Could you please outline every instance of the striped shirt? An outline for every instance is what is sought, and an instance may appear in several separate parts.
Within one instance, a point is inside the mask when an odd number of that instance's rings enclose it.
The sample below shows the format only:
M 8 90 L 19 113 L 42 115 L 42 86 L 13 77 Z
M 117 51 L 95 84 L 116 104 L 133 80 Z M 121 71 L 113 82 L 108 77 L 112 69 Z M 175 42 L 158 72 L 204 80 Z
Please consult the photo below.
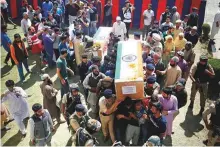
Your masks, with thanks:
M 42 43 L 40 39 L 39 39 L 37 34 L 33 34 L 35 35 L 28 35 L 27 41 L 29 46 L 31 47 L 32 51 L 33 54 L 40 53 L 41 52 L 43 47 L 42 48 Z

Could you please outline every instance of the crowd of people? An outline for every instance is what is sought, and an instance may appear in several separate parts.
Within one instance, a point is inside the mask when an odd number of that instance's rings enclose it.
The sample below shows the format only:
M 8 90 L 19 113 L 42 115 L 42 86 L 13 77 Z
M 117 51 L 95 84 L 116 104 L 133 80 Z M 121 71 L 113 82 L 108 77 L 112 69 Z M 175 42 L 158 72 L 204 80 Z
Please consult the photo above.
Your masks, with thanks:
M 101 4 L 100 0 L 93 0 L 89 2 L 85 0 L 70 0 L 64 5 L 63 0 L 45 0 L 36 10 L 24 0 L 23 4 L 21 26 L 25 38 L 23 40 L 21 34 L 15 33 L 13 42 L 7 34 L 7 24 L 1 25 L 1 42 L 7 53 L 4 63 L 8 64 L 10 57 L 12 66 L 16 65 L 18 70 L 21 84 L 25 84 L 25 78 L 23 70 L 23 64 L 28 74 L 38 73 L 41 77 L 42 82 L 40 85 L 41 92 L 43 96 L 43 104 L 36 103 L 32 107 L 34 114 L 30 117 L 27 99 L 28 96 L 22 88 L 15 86 L 14 80 L 7 80 L 5 84 L 8 90 L 1 95 L 2 102 L 9 100 L 9 112 L 6 106 L 2 103 L 1 110 L 1 130 L 7 130 L 11 129 L 3 124 L 14 119 L 23 137 L 26 137 L 26 129 L 23 121 L 29 117 L 30 135 L 31 143 L 40 146 L 51 145 L 51 133 L 55 131 L 53 118 L 60 124 L 66 122 L 71 131 L 73 146 L 95 145 L 99 142 L 93 135 L 101 129 L 104 137 L 104 142 L 111 140 L 114 146 L 131 145 L 158 146 L 162 145 L 165 138 L 170 138 L 173 133 L 173 122 L 175 118 L 179 113 L 179 109 L 186 105 L 189 93 L 184 89 L 189 76 L 192 84 L 189 109 L 193 109 L 196 94 L 199 90 L 200 96 L 200 110 L 199 114 L 203 117 L 206 127 L 210 130 L 208 140 L 203 143 L 209 145 L 213 145 L 217 142 L 219 135 L 220 122 L 218 118 L 220 117 L 220 102 L 216 101 L 212 106 L 205 111 L 205 104 L 208 97 L 207 95 L 209 79 L 215 76 L 214 70 L 208 62 L 208 55 L 201 55 L 198 62 L 194 64 L 196 55 L 193 49 L 198 42 L 199 36 L 197 32 L 198 20 L 198 8 L 192 8 L 192 14 L 186 15 L 182 21 L 180 15 L 177 11 L 177 7 L 167 8 L 161 15 L 160 20 L 156 20 L 150 3 L 148 9 L 143 12 L 144 27 L 142 33 L 138 32 L 134 32 L 134 39 L 140 42 L 142 46 L 142 51 L 144 91 L 145 97 L 134 101 L 132 97 L 127 97 L 122 101 L 117 98 L 114 81 L 115 75 L 117 55 L 117 46 L 119 41 L 129 41 L 129 32 L 135 7 L 130 2 L 126 0 L 125 5 L 122 9 L 122 17 L 118 16 L 112 25 L 112 5 L 111 0 L 107 0 L 102 13 Z M 96 32 L 99 26 L 103 26 L 112 27 L 112 33 L 108 36 L 107 53 L 103 58 L 87 53 L 86 50 L 93 47 L 93 42 L 92 38 Z M 61 93 L 61 101 L 59 107 L 57 104 L 58 90 L 54 88 L 53 82 L 48 74 L 43 73 L 42 68 L 45 63 L 50 71 L 56 67 L 56 73 L 60 81 Z M 32 71 L 29 67 L 28 63 L 29 49 L 36 62 L 36 71 Z M 73 83 L 69 83 L 69 79 L 78 74 L 80 76 L 80 80 L 78 84 Z M 207 116 L 212 113 L 211 122 L 208 122 Z M 102 23 L 100 16 L 104 12 L 104 18 Z M 79 84 L 83 87 L 83 93 L 80 92 Z M 65 120 L 62 120 L 61 114 L 62 114 Z M 219 26 L 220 21 L 215 24 Z M 27 39 L 27 46 L 24 44 Z

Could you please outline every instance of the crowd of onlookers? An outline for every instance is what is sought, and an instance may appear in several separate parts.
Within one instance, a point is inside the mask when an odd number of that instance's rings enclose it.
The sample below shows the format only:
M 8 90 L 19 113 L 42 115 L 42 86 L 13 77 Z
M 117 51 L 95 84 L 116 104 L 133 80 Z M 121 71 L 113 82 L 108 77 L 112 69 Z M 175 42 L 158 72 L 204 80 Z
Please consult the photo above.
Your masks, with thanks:
M 93 135 L 101 128 L 105 142 L 110 138 L 114 145 L 133 145 L 160 146 L 165 138 L 171 138 L 174 118 L 178 115 L 180 108 L 186 105 L 188 94 L 184 88 L 189 76 L 192 81 L 189 109 L 193 109 L 196 92 L 200 92 L 200 110 L 199 114 L 202 115 L 205 108 L 205 103 L 207 98 L 208 80 L 216 75 L 212 68 L 208 63 L 208 59 L 207 55 L 200 55 L 199 62 L 195 63 L 195 54 L 193 48 L 198 43 L 199 35 L 197 32 L 198 20 L 198 8 L 192 8 L 192 12 L 181 20 L 176 7 L 171 8 L 167 7 L 165 11 L 161 15 L 160 20 L 156 20 L 150 3 L 148 9 L 143 12 L 144 26 L 142 32 L 134 32 L 134 39 L 140 41 L 142 46 L 142 55 L 144 78 L 144 93 L 145 97 L 138 100 L 133 100 L 132 97 L 126 97 L 124 101 L 119 101 L 116 95 L 116 91 L 114 81 L 117 56 L 117 47 L 118 41 L 129 41 L 129 32 L 132 21 L 132 12 L 136 8 L 127 0 L 122 10 L 123 16 L 117 16 L 116 21 L 112 19 L 112 5 L 111 0 L 107 0 L 105 7 L 101 12 L 101 2 L 97 0 L 89 2 L 85 0 L 69 0 L 66 4 L 61 0 L 45 0 L 36 10 L 24 0 L 22 10 L 21 28 L 25 37 L 23 40 L 20 34 L 16 33 L 12 42 L 7 33 L 7 25 L 3 24 L 1 27 L 1 42 L 4 48 L 8 53 L 5 59 L 4 63 L 8 65 L 8 61 L 11 57 L 11 64 L 17 66 L 21 84 L 25 84 L 25 78 L 23 70 L 23 64 L 28 74 L 37 73 L 41 76 L 42 82 L 40 86 L 43 97 L 43 105 L 39 104 L 34 104 L 32 108 L 34 115 L 30 117 L 29 122 L 30 126 L 31 142 L 39 146 L 50 145 L 51 139 L 51 132 L 55 130 L 53 119 L 56 119 L 57 123 L 62 123 L 67 122 L 73 136 L 73 144 L 78 146 L 91 145 L 98 143 Z M 9 130 L 3 123 L 9 120 L 8 116 L 10 111 L 12 117 L 18 125 L 21 132 L 24 137 L 26 136 L 26 130 L 23 123 L 24 118 L 29 117 L 29 111 L 26 99 L 28 97 L 24 90 L 20 87 L 16 87 L 13 80 L 8 80 L 5 85 L 9 89 L 5 93 L 1 95 L 3 101 L 9 100 L 9 112 L 5 106 L 2 104 L 2 129 Z M 93 47 L 93 42 L 92 38 L 96 32 L 99 26 L 112 26 L 112 33 L 110 33 L 107 43 L 107 54 L 102 58 L 98 56 L 89 54 L 86 50 Z M 53 82 L 48 74 L 43 74 L 42 68 L 46 63 L 49 69 L 56 67 L 56 72 L 60 81 L 61 93 L 61 103 L 58 108 L 56 99 L 58 92 L 54 87 Z M 80 92 L 79 85 L 69 83 L 69 79 L 76 74 L 80 75 L 80 80 L 79 84 L 83 86 L 83 93 Z M 36 66 L 35 71 L 30 70 L 28 64 L 28 49 L 36 62 Z M 215 143 L 215 141 L 209 139 L 208 145 Z M 104 19 L 101 23 L 101 13 L 104 13 Z M 61 113 L 65 119 L 65 122 L 61 117 Z M 28 45 L 24 45 L 26 40 Z M 206 111 L 204 115 L 209 115 Z

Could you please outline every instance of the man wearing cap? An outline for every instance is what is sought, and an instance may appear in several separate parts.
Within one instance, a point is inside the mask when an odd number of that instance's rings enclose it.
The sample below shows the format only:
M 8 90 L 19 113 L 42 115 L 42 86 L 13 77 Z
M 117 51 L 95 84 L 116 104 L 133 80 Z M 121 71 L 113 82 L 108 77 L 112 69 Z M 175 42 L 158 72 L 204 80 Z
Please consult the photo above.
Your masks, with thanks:
M 80 127 L 85 128 L 87 123 L 90 118 L 87 114 L 86 116 L 86 113 L 87 109 L 81 104 L 77 104 L 75 107 L 75 112 L 71 115 L 69 119 L 70 119 L 71 133 L 73 136 L 73 142 L 74 144 L 76 140 L 74 139 L 76 139 L 74 133 L 78 132 L 77 131 Z
M 180 15 L 178 11 L 177 13 L 177 7 L 175 6 L 173 6 L 171 12 L 171 17 L 172 15 L 171 20 L 171 21 L 174 25 L 178 19 L 179 21 L 180 19 Z
M 214 70 L 210 64 L 208 64 L 208 59 L 207 55 L 201 55 L 200 57 L 200 61 L 196 64 L 193 67 L 190 74 L 190 77 L 193 83 L 192 84 L 191 93 L 190 98 L 191 102 L 189 106 L 189 108 L 193 109 L 194 102 L 197 91 L 199 91 L 200 95 L 200 108 L 201 106 L 200 112 L 200 116 L 204 110 L 205 104 L 206 98 L 207 100 L 208 83 L 210 79 L 211 78 L 215 76 Z
M 82 61 L 78 66 L 80 78 L 80 80 L 81 84 L 84 80 L 88 72 L 89 68 L 92 64 L 93 63 L 89 60 L 88 59 L 87 55 L 85 54 L 84 53 L 81 57 L 81 61 Z
M 179 113 L 178 110 L 178 102 L 176 96 L 172 95 L 172 88 L 166 87 L 165 87 L 162 92 L 162 94 L 158 96 L 159 100 L 161 103 L 163 107 L 162 115 L 166 117 L 167 123 L 166 135 L 169 136 L 171 136 L 172 132 L 173 122 L 175 116 Z
M 23 19 L 21 21 L 21 27 L 25 37 L 27 37 L 28 32 L 28 28 L 31 26 L 31 22 L 29 18 L 28 19 L 28 14 L 29 13 L 25 12 L 23 14 Z
M 187 91 L 185 90 L 185 86 L 186 80 L 182 78 L 183 79 L 179 79 L 174 86 L 173 93 L 173 95 L 177 97 L 178 103 L 178 109 L 179 109 L 186 105 L 187 101 Z
M 91 110 L 92 116 L 90 117 L 95 118 L 96 118 L 96 113 L 98 112 L 98 108 L 97 106 L 98 102 L 98 98 L 96 93 L 97 91 L 97 85 L 100 79 L 106 78 L 105 77 L 105 75 L 103 73 L 99 72 L 98 66 L 94 65 L 92 65 L 91 70 L 92 68 L 92 72 L 87 75 L 83 82 L 83 84 L 84 88 L 89 90 L 87 101 L 89 105 L 89 107 Z
M 28 60 L 28 52 L 23 41 L 22 42 L 20 34 L 15 34 L 14 36 L 14 40 L 12 44 L 10 46 L 10 50 L 11 56 L 13 60 L 17 66 L 18 71 L 20 79 L 20 82 L 24 83 L 25 77 L 23 71 L 23 64 L 25 68 L 27 72 L 27 73 L 31 73 L 30 69 L 29 68 L 27 60 Z
M 73 83 L 69 85 L 69 92 L 66 94 L 64 94 L 62 101 L 61 107 L 61 111 L 64 117 L 67 121 L 68 126 L 69 124 L 69 117 L 75 112 L 75 108 L 77 104 L 82 104 L 86 110 L 87 108 L 86 102 L 84 96 L 79 92 L 79 88 L 78 85 Z
M 114 79 L 110 78 L 112 77 L 107 76 L 104 78 L 99 80 L 98 84 L 97 85 L 97 94 L 100 98 L 101 97 L 104 95 L 104 91 L 107 89 L 111 89 L 113 94 L 115 94 L 115 92 Z
M 175 49 L 175 53 L 176 53 L 181 50 L 183 50 L 187 41 L 184 37 L 184 33 L 181 32 L 181 34 L 180 32 L 174 41 Z
M 162 32 L 164 32 L 168 30 L 170 26 L 171 28 L 173 25 L 173 23 L 171 21 L 171 16 L 167 16 L 166 19 L 166 21 L 162 23 L 160 27 Z
M 180 51 L 177 52 L 177 56 L 179 59 L 179 61 L 177 65 L 179 66 L 182 72 L 182 78 L 187 79 L 188 64 L 184 59 L 184 52 Z
M 175 27 L 173 32 L 174 34 L 173 38 L 174 38 L 175 41 L 176 37 L 178 37 L 179 33 L 183 33 L 184 30 L 181 26 L 181 22 L 182 22 L 179 18 L 177 21 L 176 19 Z
M 149 121 L 147 121 L 147 130 L 148 130 L 147 134 L 147 138 L 149 138 L 154 135 L 158 136 L 160 139 L 161 141 L 165 135 L 166 130 L 167 126 L 167 121 L 164 115 L 162 115 L 163 109 L 163 107 L 161 103 L 157 101 L 158 102 L 152 102 L 151 105 L 152 105 L 149 111 L 152 112 L 148 114 L 148 117 Z
M 150 63 L 146 65 L 146 70 L 144 72 L 144 78 L 145 82 L 146 80 L 149 76 L 153 76 L 156 77 L 156 74 L 154 73 L 155 69 L 155 66 L 151 63 Z
M 156 77 L 154 76 L 149 76 L 146 81 L 146 86 L 144 88 L 145 94 L 148 96 L 157 95 L 158 94 L 160 90 L 160 86 L 156 81 Z
M 29 120 L 30 130 L 30 140 L 32 144 L 32 145 L 41 146 L 51 146 L 51 139 L 52 135 L 51 133 L 56 130 L 55 129 L 53 125 L 53 123 L 50 114 L 47 109 L 43 109 L 41 104 L 37 103 L 35 103 L 32 107 L 32 111 L 33 109 L 34 113 Z
M 192 42 L 193 48 L 197 43 L 199 38 L 199 34 L 197 32 L 197 27 L 195 26 L 193 26 L 190 32 L 186 33 L 185 35 L 185 39 L 188 41 Z
M 194 7 L 192 8 L 192 12 L 193 13 L 189 14 L 189 19 L 187 23 L 187 25 L 191 27 L 196 26 L 198 26 L 198 22 L 199 18 L 198 13 L 198 8 Z
M 142 40 L 146 40 L 145 37 L 146 36 L 147 36 L 149 32 L 152 25 L 153 25 L 154 19 L 154 11 L 152 9 L 152 4 L 149 4 L 148 7 L 148 9 L 143 12 L 143 16 L 144 20 L 143 18 L 144 22 L 144 26 L 142 34 Z
M 140 32 L 134 32 L 134 40 L 140 40 L 141 34 Z
M 184 55 L 184 60 L 187 62 L 188 66 L 188 70 L 186 74 L 186 81 L 188 79 L 189 73 L 193 64 L 194 64 L 195 56 L 194 50 L 191 48 L 193 47 L 192 43 L 187 41 L 186 46 L 185 44 Z
M 182 73 L 182 72 L 179 66 L 177 65 L 179 61 L 179 58 L 176 56 L 174 56 L 170 61 L 170 63 L 165 71 L 158 71 L 158 73 L 163 75 L 166 74 L 165 85 L 165 87 L 170 86 L 175 84 L 180 77 L 181 79 Z
M 67 70 L 68 71 L 74 75 L 74 73 L 71 69 L 70 70 L 67 66 L 66 58 L 68 54 L 67 53 L 67 49 L 61 49 L 60 53 L 60 57 L 58 58 L 56 63 L 57 65 L 57 72 L 56 70 L 57 75 L 60 80 L 61 86 L 61 98 L 63 98 L 63 95 L 69 92 L 69 85 L 68 78 L 68 74 Z
M 171 16 L 170 10 L 168 9 L 170 9 L 169 6 L 167 6 L 165 12 L 162 13 L 160 17 L 159 24 L 160 27 L 161 25 L 162 24 L 166 21 L 167 17 L 167 16 Z
M 217 13 L 215 14 L 214 21 L 212 27 L 210 38 L 213 39 L 214 39 L 215 35 L 218 34 L 218 33 L 220 29 L 220 1 L 218 6 L 219 8 L 219 9 Z
M 103 94 L 105 96 L 102 96 L 99 100 L 99 105 L 100 109 L 99 111 L 99 115 L 101 122 L 102 126 L 102 130 L 104 137 L 104 141 L 107 141 L 109 136 L 109 134 L 112 142 L 113 143 L 115 142 L 114 127 L 113 125 L 114 121 L 114 111 L 116 111 L 117 107 L 120 102 L 118 101 L 115 102 L 117 103 L 114 103 L 116 98 L 114 94 L 113 94 L 111 89 L 106 89 Z
M 118 39 L 119 37 L 121 41 L 124 41 L 125 40 L 127 31 L 125 23 L 121 21 L 121 17 L 119 16 L 116 17 L 116 22 L 113 23 L 112 31 L 114 35 L 118 37 Z
M 9 107 L 9 111 L 12 117 L 15 121 L 18 126 L 21 133 L 24 138 L 26 135 L 26 129 L 23 121 L 28 117 L 29 117 L 29 109 L 28 104 L 26 99 L 28 96 L 24 90 L 20 87 L 16 87 L 14 81 L 12 80 L 7 80 L 5 83 L 6 87 L 8 88 L 1 96 L 1 103 L 8 101 Z

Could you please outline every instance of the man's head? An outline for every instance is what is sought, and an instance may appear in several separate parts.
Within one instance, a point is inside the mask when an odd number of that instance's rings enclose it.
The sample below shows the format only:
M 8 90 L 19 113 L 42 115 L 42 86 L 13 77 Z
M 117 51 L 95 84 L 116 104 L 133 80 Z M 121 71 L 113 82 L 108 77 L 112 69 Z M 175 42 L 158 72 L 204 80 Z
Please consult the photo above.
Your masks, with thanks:
M 166 23 L 170 23 L 171 19 L 170 15 L 169 17 L 168 15 L 166 18 Z
M 147 81 L 147 87 L 153 87 L 153 86 L 156 81 L 156 77 L 154 76 L 149 76 L 146 81 Z
M 171 68 L 172 67 L 176 67 L 179 61 L 179 58 L 177 56 L 173 56 L 175 57 L 171 58 L 170 63 Z
M 44 74 L 41 76 L 41 80 L 43 81 L 47 81 L 51 78 L 50 77 L 48 74 Z
M 7 25 L 2 25 L 1 27 L 1 31 L 5 33 L 7 32 Z
M 93 133 L 98 132 L 101 128 L 101 123 L 97 120 L 93 119 L 89 119 L 86 126 L 86 130 L 92 135 Z
M 164 87 L 166 88 L 163 88 L 162 93 L 163 98 L 167 99 L 168 101 L 170 99 L 172 92 L 172 88 L 168 87 Z
M 169 6 L 167 6 L 165 11 L 167 14 L 170 10 Z
M 178 38 L 179 36 L 179 40 L 183 40 L 184 36 L 184 33 L 180 32 L 182 33 L 179 33 Z
M 151 64 L 147 64 L 146 69 L 147 69 L 146 72 L 149 76 L 150 75 L 154 72 L 155 68 L 155 66 L 154 65 L 150 63 Z
M 75 106 L 75 110 L 78 116 L 82 117 L 86 112 L 86 108 L 81 104 L 78 104 Z
M 192 13 L 196 14 L 198 12 L 198 8 L 194 7 L 192 9 Z
M 121 17 L 119 16 L 116 17 L 116 21 L 119 25 L 121 22 Z
M 43 109 L 41 104 L 37 103 L 35 103 L 32 107 L 33 112 L 34 110 L 35 115 L 39 117 L 43 115 L 44 113 L 44 109 Z
M 60 40 L 63 44 L 64 42 L 65 44 L 67 37 L 66 35 L 62 35 L 60 38 Z
M 92 73 L 96 76 L 100 75 L 99 74 L 99 69 L 97 65 L 93 65 L 92 68 Z
M 35 32 L 35 28 L 31 26 L 31 27 L 28 28 L 29 33 L 33 35 Z
M 45 0 L 46 3 L 49 3 L 50 0 Z
M 136 40 L 140 40 L 141 34 L 140 32 L 134 32 L 134 39 Z
M 151 47 L 149 43 L 145 42 L 144 42 L 142 46 L 142 51 L 148 54 L 150 53 Z
M 192 49 L 192 42 L 188 41 L 187 41 L 185 45 L 185 49 L 188 51 Z
M 184 52 L 183 51 L 179 51 L 178 50 L 177 55 L 179 59 L 179 60 L 183 60 L 184 56 Z
M 62 49 L 61 49 L 60 53 L 63 58 L 66 58 L 68 54 L 67 55 L 67 50 L 68 49 L 64 48 Z
M 94 56 L 92 59 L 93 64 L 98 66 L 98 68 L 101 64 L 100 61 L 101 63 L 101 58 L 98 56 Z
M 182 84 L 184 83 L 182 83 L 178 81 L 177 81 L 175 85 L 175 87 L 176 91 L 180 91 L 186 87 Z
M 193 28 L 192 26 L 191 33 L 194 34 L 197 32 L 197 27 L 195 25 Z
M 73 97 L 74 96 L 78 96 L 79 89 L 78 85 L 73 83 L 74 84 L 71 84 L 69 85 L 70 91 Z
M 82 57 L 82 61 L 83 63 L 87 63 L 88 59 L 86 58 L 88 58 L 86 54 L 84 54 L 80 57 Z
M 158 53 L 154 53 L 153 57 L 154 63 L 158 63 L 160 61 L 161 57 L 162 56 Z
M 90 8 L 93 8 L 94 6 L 94 1 L 91 1 L 89 4 Z
M 105 101 L 108 103 L 111 103 L 109 104 L 113 103 L 113 94 L 111 89 L 106 89 L 104 92 Z
M 26 12 L 23 13 L 23 18 L 26 19 L 28 19 L 28 13 Z
M 208 59 L 207 55 L 201 55 L 200 58 L 199 64 L 203 65 L 207 65 L 208 61 Z
M 142 109 L 143 105 L 142 101 L 140 100 L 136 100 L 135 103 L 135 109 L 136 111 L 140 111 Z
M 123 102 L 123 103 L 126 107 L 131 108 L 131 107 L 133 103 L 131 98 L 127 96 Z
M 180 20 L 176 20 L 176 28 L 179 28 L 181 25 L 182 21 L 179 19 Z
M 175 6 L 172 7 L 172 12 L 176 12 L 177 11 L 177 7 Z
M 8 90 L 12 92 L 15 85 L 14 81 L 12 80 L 8 80 L 5 82 L 5 86 L 9 89 Z
M 21 40 L 21 38 L 20 34 L 16 33 L 15 35 L 14 33 L 14 41 L 16 42 L 20 42 Z
M 128 7 L 130 6 L 130 2 L 131 1 L 127 0 L 125 2 L 125 7 L 129 8 Z
M 108 0 L 107 3 L 109 5 L 111 5 L 111 0 Z
M 160 114 L 163 110 L 163 107 L 161 103 L 159 102 L 155 102 L 151 103 L 152 105 L 151 109 L 152 113 L 156 115 L 156 114 Z
M 148 6 L 148 10 L 151 10 L 152 8 L 152 4 L 149 4 Z

